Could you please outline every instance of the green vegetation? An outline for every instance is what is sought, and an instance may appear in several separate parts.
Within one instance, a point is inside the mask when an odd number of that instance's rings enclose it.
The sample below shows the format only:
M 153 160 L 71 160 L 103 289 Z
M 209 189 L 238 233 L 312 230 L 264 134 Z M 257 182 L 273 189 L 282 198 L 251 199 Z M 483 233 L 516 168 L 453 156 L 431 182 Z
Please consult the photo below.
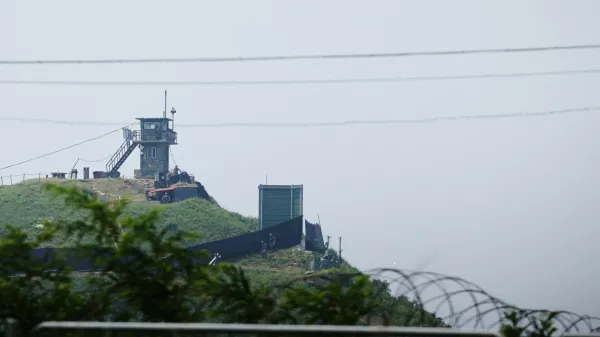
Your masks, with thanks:
M 16 221 L 14 226 L 6 225 L 0 242 L 0 334 L 8 318 L 17 319 L 19 335 L 26 336 L 32 333 L 31 329 L 43 321 L 72 320 L 105 321 L 198 322 L 266 323 L 275 324 L 369 324 L 374 317 L 379 324 L 391 325 L 447 327 L 442 320 L 407 298 L 391 296 L 387 282 L 369 279 L 346 264 L 339 270 L 322 271 L 320 278 L 304 274 L 312 255 L 293 249 L 271 253 L 266 257 L 252 256 L 234 264 L 222 263 L 212 267 L 195 265 L 194 260 L 205 253 L 186 250 L 185 244 L 201 240 L 192 232 L 200 230 L 210 240 L 245 232 L 251 229 L 253 221 L 200 200 L 194 200 L 166 206 L 161 210 L 142 203 L 129 203 L 123 199 L 109 204 L 91 196 L 79 186 L 49 185 L 44 188 L 58 198 L 39 192 L 39 183 L 26 184 L 0 190 L 0 213 Z M 51 267 L 31 258 L 32 249 L 64 242 L 103 264 L 102 273 L 74 275 L 59 257 Z M 546 337 L 552 334 L 551 318 L 536 326 L 537 334 L 526 334 L 507 316 L 509 323 L 503 326 L 505 337 Z M 42 222 L 44 212 L 48 213 L 55 220 Z M 31 226 L 37 222 L 42 226 Z
M 92 181 L 102 193 L 119 194 L 133 201 L 125 211 L 126 215 L 140 215 L 148 212 L 158 205 L 146 202 L 143 193 L 143 185 L 132 180 L 112 179 L 92 180 L 88 182 L 67 180 L 50 179 L 41 181 L 33 180 L 8 187 L 0 188 L 0 224 L 9 223 L 31 236 L 41 233 L 40 225 L 46 220 L 59 219 L 82 219 L 86 214 L 67 206 L 61 198 L 53 198 L 50 193 L 41 191 L 43 184 L 49 181 L 64 186 L 70 186 L 74 185 L 86 189 L 91 189 Z M 187 245 L 217 240 L 249 232 L 254 228 L 257 220 L 253 218 L 245 217 L 237 213 L 230 212 L 202 199 L 190 199 L 179 203 L 160 205 L 163 210 L 158 223 L 159 228 L 168 228 L 170 232 L 185 231 L 189 232 L 196 231 L 201 233 L 203 237 L 186 242 Z M 70 246 L 74 243 L 69 239 L 58 235 L 47 245 L 56 246 L 61 245 Z M 105 201 L 116 201 L 118 197 L 101 196 L 97 194 L 98 198 Z
M 141 215 L 124 200 L 106 204 L 76 186 L 49 185 L 45 187 L 73 210 L 74 218 L 46 221 L 34 237 L 10 224 L 0 242 L 0 319 L 17 318 L 20 333 L 27 335 L 37 323 L 48 320 L 97 320 L 173 322 L 198 322 L 205 321 L 249 323 L 310 324 L 364 324 L 367 317 L 397 302 L 388 292 L 381 294 L 382 283 L 374 282 L 359 274 L 349 277 L 337 279 L 337 274 L 329 273 L 332 279 L 315 282 L 301 278 L 303 266 L 310 259 L 308 254 L 292 250 L 276 252 L 261 261 L 259 257 L 250 257 L 234 265 L 223 263 L 212 267 L 195 265 L 194 260 L 205 253 L 185 250 L 184 243 L 196 240 L 193 234 L 182 230 L 172 231 L 163 224 L 164 218 L 156 207 Z M 103 264 L 102 273 L 73 276 L 59 256 L 52 267 L 56 272 L 50 271 L 48 266 L 31 258 L 31 250 L 55 242 L 58 238 L 67 240 L 83 254 Z M 443 322 L 408 302 L 407 310 L 417 311 L 429 318 L 415 323 L 421 325 L 443 326 Z M 15 277 L 15 271 L 20 271 L 23 275 Z
M 518 310 L 508 311 L 504 312 L 505 322 L 501 327 L 500 332 L 504 337 L 552 337 L 558 330 L 554 325 L 554 319 L 558 316 L 559 312 L 546 312 L 540 317 L 532 316 L 530 312 Z
M 70 219 L 68 220 L 84 219 L 86 213 L 69 206 L 60 198 L 55 198 L 50 192 L 41 190 L 44 184 L 51 183 L 66 187 L 75 186 L 88 190 L 100 191 L 104 196 L 99 193 L 95 194 L 99 200 L 108 201 L 119 200 L 113 195 L 122 195 L 132 201 L 124 211 L 124 215 L 142 216 L 158 206 L 161 210 L 157 225 L 158 230 L 166 229 L 172 234 L 180 231 L 187 232 L 199 232 L 199 237 L 185 239 L 183 244 L 186 246 L 203 242 L 208 242 L 246 233 L 256 229 L 257 219 L 243 216 L 237 213 L 228 211 L 210 202 L 200 199 L 190 199 L 182 202 L 164 205 L 157 205 L 146 201 L 143 194 L 145 181 L 121 179 L 102 179 L 85 181 L 81 180 L 47 179 L 38 180 L 34 179 L 12 186 L 0 188 L 0 224 L 9 223 L 22 231 L 30 237 L 34 237 L 44 231 L 41 227 L 45 220 Z M 289 249 L 271 253 L 266 259 L 262 256 L 255 256 L 236 262 L 243 267 L 251 278 L 262 284 L 273 284 L 293 280 L 305 275 L 313 255 L 296 249 Z M 56 233 L 50 241 L 41 243 L 41 247 L 54 246 L 75 246 L 74 238 L 66 236 L 62 233 Z M 113 194 L 112 199 L 106 194 Z M 0 232 L 4 230 L 0 226 Z

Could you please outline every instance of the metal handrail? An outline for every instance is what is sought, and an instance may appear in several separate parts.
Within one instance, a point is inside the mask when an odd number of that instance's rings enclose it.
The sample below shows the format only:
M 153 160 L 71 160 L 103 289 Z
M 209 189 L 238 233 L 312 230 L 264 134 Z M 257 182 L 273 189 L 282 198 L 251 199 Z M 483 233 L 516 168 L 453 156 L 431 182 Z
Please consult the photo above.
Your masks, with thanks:
M 168 132 L 162 131 L 160 131 L 157 137 L 157 134 L 151 133 L 145 133 L 142 138 L 141 136 L 139 141 L 146 142 L 153 142 L 157 141 L 162 142 L 171 142 L 176 143 L 177 141 L 177 133 L 171 130 L 166 131 Z
M 139 137 L 139 131 L 132 130 L 128 137 L 121 145 L 117 150 L 114 155 L 110 158 L 106 165 L 106 171 L 109 172 L 113 169 L 118 162 L 126 151 L 136 142 Z

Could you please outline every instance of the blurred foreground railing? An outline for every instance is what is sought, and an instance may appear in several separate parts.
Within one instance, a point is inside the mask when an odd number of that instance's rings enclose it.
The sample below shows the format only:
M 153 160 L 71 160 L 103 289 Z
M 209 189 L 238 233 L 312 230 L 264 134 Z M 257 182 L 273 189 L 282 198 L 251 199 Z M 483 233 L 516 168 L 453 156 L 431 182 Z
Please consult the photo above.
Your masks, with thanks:
M 70 336 L 79 335 L 83 336 L 92 334 L 96 336 L 104 334 L 119 335 L 127 334 L 136 336 L 157 335 L 166 335 L 173 336 L 177 335 L 194 336 L 219 335 L 237 336 L 241 335 L 249 336 L 378 336 L 429 337 L 500 337 L 498 333 L 481 331 L 463 331 L 458 329 L 440 328 L 377 327 L 371 326 L 293 325 L 234 324 L 190 323 L 140 323 L 134 322 L 128 323 L 106 322 L 43 322 L 35 330 L 36 335 Z
M 104 335 L 115 336 L 158 336 L 162 335 L 177 336 L 212 336 L 216 335 L 237 336 L 372 336 L 427 337 L 502 337 L 499 333 L 486 331 L 443 328 L 386 327 L 366 326 L 309 325 L 278 325 L 256 324 L 224 324 L 202 323 L 155 323 L 133 322 L 43 322 L 34 329 L 34 336 L 100 336 Z M 18 335 L 16 328 L 16 321 L 8 320 L 4 337 L 14 337 Z M 589 334 L 567 334 L 563 337 L 600 337 L 600 333 L 591 333 Z

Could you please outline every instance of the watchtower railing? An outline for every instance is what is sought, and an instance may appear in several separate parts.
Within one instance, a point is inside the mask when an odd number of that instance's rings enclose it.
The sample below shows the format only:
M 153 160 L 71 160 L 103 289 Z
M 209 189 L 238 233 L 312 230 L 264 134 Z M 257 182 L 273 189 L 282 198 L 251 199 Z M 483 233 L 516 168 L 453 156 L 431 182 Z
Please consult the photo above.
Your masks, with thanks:
M 140 142 L 167 142 L 171 144 L 177 144 L 177 133 L 171 130 L 164 131 L 162 130 L 155 131 L 146 131 L 141 134 Z M 135 131 L 138 132 L 140 131 Z

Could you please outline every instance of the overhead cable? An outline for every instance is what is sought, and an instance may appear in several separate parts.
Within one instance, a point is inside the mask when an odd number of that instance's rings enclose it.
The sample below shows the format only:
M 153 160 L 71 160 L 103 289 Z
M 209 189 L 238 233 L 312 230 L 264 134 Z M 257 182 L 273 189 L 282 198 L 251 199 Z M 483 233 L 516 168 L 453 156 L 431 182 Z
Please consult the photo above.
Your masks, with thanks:
M 102 162 L 107 160 L 111 158 L 114 155 L 110 155 L 110 156 L 100 159 L 92 160 L 88 160 L 81 158 L 79 158 L 77 159 L 83 162 L 91 163 Z
M 99 139 L 111 134 L 122 130 L 122 128 L 119 128 L 100 135 L 83 141 L 79 142 L 57 150 L 48 153 L 32 158 L 16 163 L 6 166 L 0 168 L 2 170 L 23 164 L 29 162 L 49 156 L 66 150 L 86 143 Z M 138 123 L 133 123 L 128 125 L 122 127 L 127 127 Z
M 506 114 L 467 115 L 453 116 L 435 117 L 419 119 L 399 119 L 377 120 L 353 120 L 334 122 L 293 123 L 229 123 L 207 124 L 195 124 L 179 125 L 179 127 L 312 127 L 335 126 L 343 126 L 365 124 L 369 125 L 382 124 L 413 124 L 430 123 L 442 121 L 452 121 L 480 119 L 492 119 L 522 117 L 537 117 L 569 113 L 578 112 L 600 111 L 600 106 L 537 112 L 510 113 Z M 16 166 L 49 156 L 86 143 L 93 141 L 122 130 L 122 128 L 131 126 L 138 123 L 132 123 L 103 134 L 68 146 L 54 151 L 0 168 L 2 170 Z M 46 121 L 52 122 L 50 119 Z M 37 122 L 41 121 L 38 118 Z
M 103 125 L 108 126 L 123 125 L 126 123 L 112 122 L 88 121 L 66 120 L 60 120 L 37 118 L 33 118 L 11 117 L 0 117 L 0 121 L 12 121 L 30 123 L 56 124 L 63 124 L 73 126 L 82 126 L 86 125 L 91 126 L 101 126 Z
M 326 127 L 339 126 L 362 125 L 381 125 L 404 124 L 418 124 L 431 123 L 445 121 L 462 121 L 480 119 L 494 119 L 524 117 L 537 117 L 562 114 L 578 112 L 583 112 L 596 111 L 600 110 L 600 106 L 595 107 L 589 107 L 537 112 L 529 112 L 498 114 L 489 114 L 467 115 L 434 117 L 414 119 L 396 119 L 374 120 L 352 120 L 327 122 L 283 123 L 246 123 L 242 122 L 236 123 L 232 122 L 226 123 L 202 124 L 180 124 L 179 127 L 202 128 L 229 127 Z
M 494 119 L 524 117 L 537 117 L 562 114 L 582 112 L 600 111 L 600 106 L 592 106 L 588 107 L 575 108 L 535 112 L 527 112 L 496 114 L 485 114 L 463 115 L 433 117 L 410 119 L 394 119 L 372 120 L 353 120 L 322 122 L 299 122 L 277 123 L 251 122 L 235 122 L 213 123 L 189 124 L 177 124 L 181 128 L 211 128 L 234 127 L 329 127 L 334 126 L 367 125 L 418 124 L 431 123 L 445 121 L 462 121 L 480 119 Z M 0 117 L 0 121 L 11 121 L 75 125 L 122 125 L 125 123 L 105 122 L 95 122 L 42 119 L 29 119 L 14 117 Z
M 142 58 L 120 59 L 74 59 L 52 60 L 0 60 L 0 65 L 54 65 L 109 64 L 142 63 L 189 63 L 212 62 L 244 62 L 267 61 L 308 60 L 323 59 L 321 60 L 342 59 L 396 58 L 401 57 L 428 56 L 441 56 L 456 55 L 479 54 L 514 53 L 551 51 L 580 50 L 585 50 L 600 49 L 600 44 L 584 44 L 580 45 L 561 45 L 529 47 L 472 49 L 458 50 L 423 51 L 405 52 L 371 53 L 327 54 L 286 55 L 264 56 L 217 57 L 172 58 Z
M 495 73 L 458 75 L 432 76 L 407 76 L 385 77 L 359 78 L 317 79 L 267 80 L 235 80 L 213 81 L 89 81 L 67 80 L 0 80 L 0 84 L 5 85 L 52 85 L 75 86 L 227 86 L 250 85 L 293 85 L 316 84 L 340 84 L 363 83 L 384 83 L 403 82 L 457 80 L 501 78 L 538 77 L 543 76 L 600 74 L 600 69 L 584 69 L 582 70 L 572 70 L 529 72 Z

